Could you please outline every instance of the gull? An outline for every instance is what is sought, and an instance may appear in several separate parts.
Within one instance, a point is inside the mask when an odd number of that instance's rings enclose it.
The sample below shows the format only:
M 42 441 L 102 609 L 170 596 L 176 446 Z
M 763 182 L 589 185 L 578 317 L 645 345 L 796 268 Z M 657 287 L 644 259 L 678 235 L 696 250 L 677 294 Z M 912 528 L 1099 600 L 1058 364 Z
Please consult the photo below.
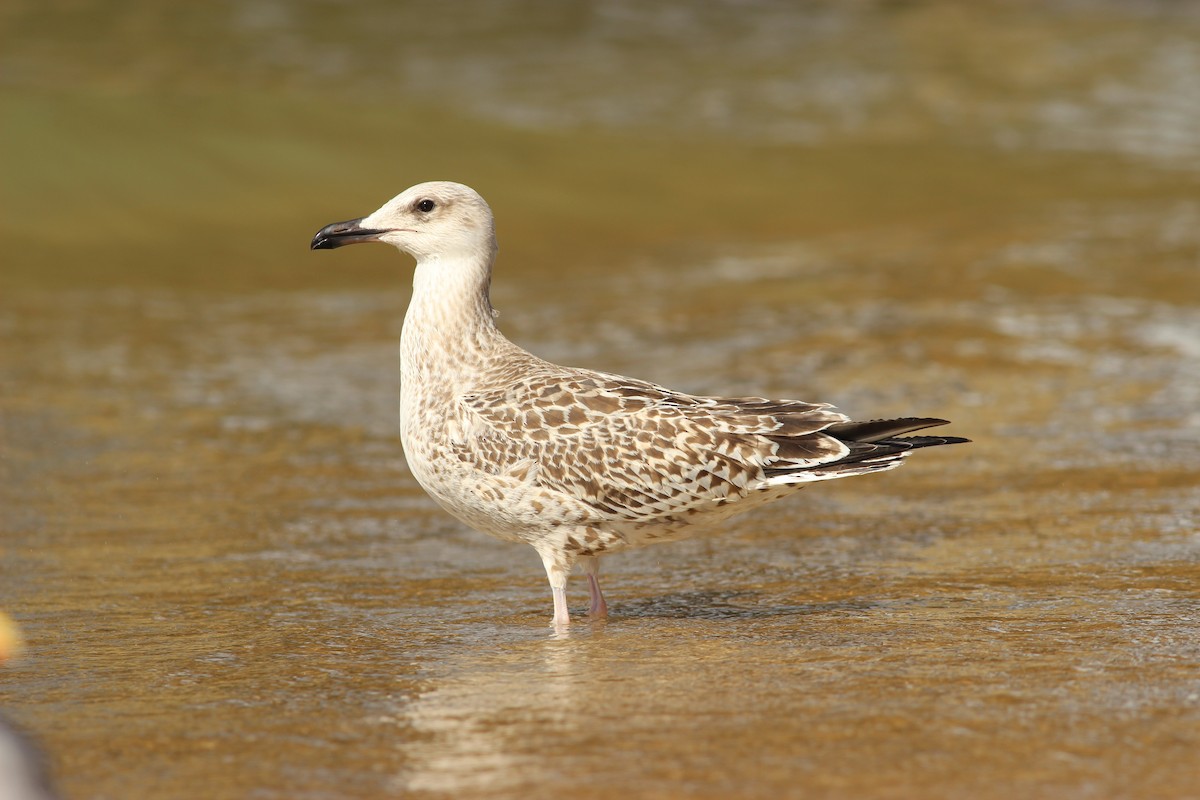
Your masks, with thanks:
M 549 363 L 512 343 L 498 329 L 489 291 L 497 247 L 492 211 L 481 196 L 466 185 L 442 181 L 415 184 L 367 216 L 324 226 L 310 242 L 314 250 L 365 242 L 386 242 L 416 259 L 412 293 L 400 341 L 401 441 L 413 477 L 442 508 L 474 529 L 501 539 L 531 545 L 540 556 L 552 591 L 555 628 L 569 624 L 566 590 L 569 572 L 579 563 L 589 582 L 591 617 L 606 617 L 608 608 L 599 584 L 599 557 L 625 549 L 682 539 L 710 530 L 732 515 L 786 496 L 808 483 L 894 469 L 915 449 L 969 441 L 960 437 L 904 435 L 948 422 L 934 417 L 852 421 L 829 404 L 750 397 L 698 397 L 638 379 Z

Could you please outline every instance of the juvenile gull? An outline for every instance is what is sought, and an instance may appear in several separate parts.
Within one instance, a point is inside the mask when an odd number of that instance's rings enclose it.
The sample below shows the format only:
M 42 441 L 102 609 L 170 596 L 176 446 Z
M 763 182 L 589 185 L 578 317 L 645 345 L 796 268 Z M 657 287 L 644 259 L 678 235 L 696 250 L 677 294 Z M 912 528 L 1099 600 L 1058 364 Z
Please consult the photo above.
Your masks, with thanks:
M 408 189 L 366 217 L 327 225 L 312 238 L 311 249 L 330 249 L 351 243 L 383 241 L 416 258 L 413 293 L 401 333 L 401 438 L 410 469 L 419 483 L 444 509 L 473 528 L 505 540 L 530 544 L 540 554 L 552 589 L 555 626 L 569 623 L 565 589 L 570 570 L 578 562 L 589 579 L 591 616 L 606 616 L 607 609 L 598 581 L 598 557 L 621 549 L 695 536 L 732 515 L 786 495 L 806 483 L 893 469 L 914 449 L 968 441 L 959 437 L 903 435 L 947 422 L 933 417 L 854 422 L 828 404 L 751 397 L 727 398 L 693 396 L 633 378 L 551 364 L 514 345 L 498 331 L 488 293 L 497 247 L 491 210 L 481 196 L 465 185 L 432 181 Z

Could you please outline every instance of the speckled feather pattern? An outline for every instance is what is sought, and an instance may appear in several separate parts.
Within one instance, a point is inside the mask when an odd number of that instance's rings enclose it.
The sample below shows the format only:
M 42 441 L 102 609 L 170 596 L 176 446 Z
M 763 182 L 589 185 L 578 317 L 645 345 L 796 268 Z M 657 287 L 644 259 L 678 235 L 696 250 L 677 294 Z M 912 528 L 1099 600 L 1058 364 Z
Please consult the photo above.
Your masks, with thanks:
M 412 474 L 437 502 L 468 525 L 499 538 L 532 544 L 542 557 L 556 594 L 556 622 L 566 622 L 565 600 L 559 605 L 567 571 L 582 557 L 593 582 L 593 612 L 598 594 L 593 556 L 703 532 L 733 514 L 786 495 L 805 483 L 895 468 L 914 448 L 964 441 L 950 437 L 899 437 L 903 433 L 944 423 L 933 418 L 854 423 L 827 404 L 757 398 L 696 397 L 632 378 L 551 364 L 519 348 L 499 333 L 488 297 L 495 246 L 490 209 L 474 191 L 457 184 L 433 183 L 413 187 L 367 218 L 328 226 L 314 240 L 314 248 L 323 234 L 387 241 L 418 257 L 413 293 L 401 338 L 401 435 Z

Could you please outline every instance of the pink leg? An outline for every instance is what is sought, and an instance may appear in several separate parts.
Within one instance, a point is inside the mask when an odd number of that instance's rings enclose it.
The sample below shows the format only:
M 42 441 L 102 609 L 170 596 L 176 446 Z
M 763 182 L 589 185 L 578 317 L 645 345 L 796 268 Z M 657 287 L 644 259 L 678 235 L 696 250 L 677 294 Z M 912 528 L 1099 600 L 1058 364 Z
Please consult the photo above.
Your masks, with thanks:
M 590 600 L 589 616 L 593 618 L 603 618 L 607 616 L 607 606 L 600 587 L 598 577 L 599 559 L 594 556 L 580 557 L 581 566 L 587 576 L 589 584 Z
M 540 552 L 552 591 L 554 611 L 554 615 L 551 624 L 556 628 L 564 628 L 569 625 L 570 620 L 565 591 L 567 580 L 571 567 L 570 562 L 563 564 L 555 552 L 551 550 Z
M 565 586 L 552 586 L 552 591 L 554 610 L 554 615 L 551 624 L 557 628 L 568 626 L 570 621 L 565 592 Z
M 602 618 L 607 617 L 607 606 L 600 588 L 597 575 L 589 574 L 590 603 L 589 616 L 596 618 Z

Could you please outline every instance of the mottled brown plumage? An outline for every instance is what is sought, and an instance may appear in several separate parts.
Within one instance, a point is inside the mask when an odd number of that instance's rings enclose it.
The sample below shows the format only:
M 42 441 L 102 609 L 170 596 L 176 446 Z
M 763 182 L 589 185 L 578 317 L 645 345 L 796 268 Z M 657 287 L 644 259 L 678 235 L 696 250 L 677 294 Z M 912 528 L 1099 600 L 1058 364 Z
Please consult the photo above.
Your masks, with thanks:
M 540 553 L 553 590 L 556 625 L 569 622 L 564 588 L 571 566 L 580 562 L 588 576 L 594 615 L 607 613 L 597 576 L 598 556 L 621 549 L 691 536 L 755 505 L 784 496 L 805 483 L 895 468 L 915 448 L 967 441 L 956 437 L 903 436 L 946 421 L 922 418 L 854 422 L 828 405 L 788 400 L 697 397 L 631 378 L 551 364 L 515 346 L 496 329 L 488 292 L 496 249 L 491 211 L 475 191 L 456 183 L 437 182 L 415 185 L 366 218 L 326 226 L 313 239 L 314 250 L 362 241 L 385 241 L 417 258 L 413 295 L 401 337 L 401 435 L 412 474 L 437 502 L 464 522 L 491 535 L 532 545 Z

